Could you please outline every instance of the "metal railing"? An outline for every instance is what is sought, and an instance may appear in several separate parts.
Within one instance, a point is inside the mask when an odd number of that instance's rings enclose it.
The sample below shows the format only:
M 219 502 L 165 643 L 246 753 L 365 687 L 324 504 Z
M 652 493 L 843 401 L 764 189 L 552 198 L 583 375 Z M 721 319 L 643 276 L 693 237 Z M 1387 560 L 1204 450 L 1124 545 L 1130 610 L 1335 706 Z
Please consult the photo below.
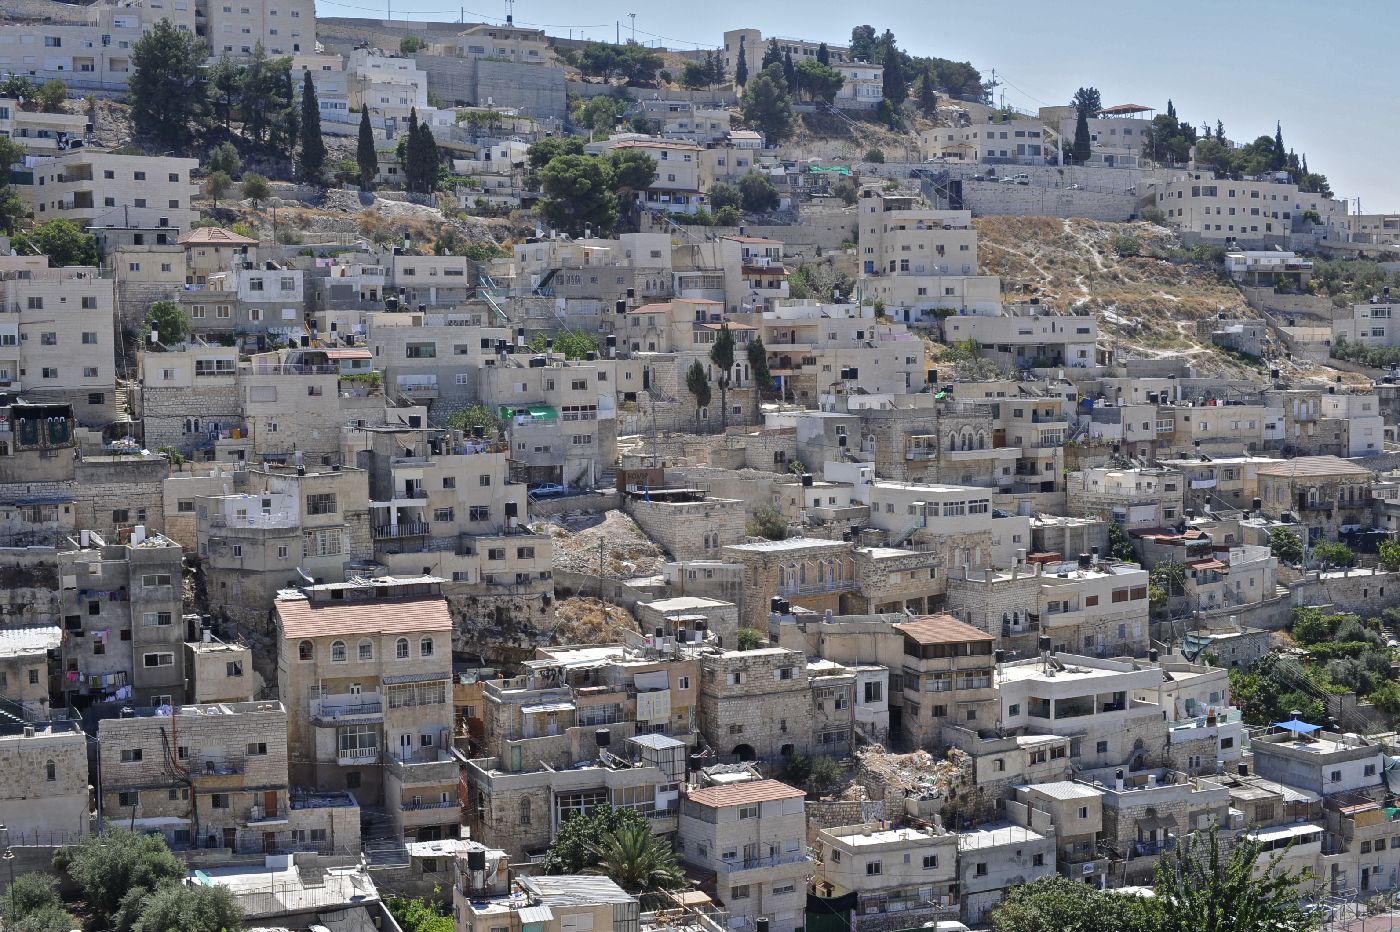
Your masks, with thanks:
M 375 539 L 393 539 L 416 536 L 422 536 L 430 533 L 428 522 L 411 521 L 390 525 L 378 525 L 373 528 L 372 534 Z

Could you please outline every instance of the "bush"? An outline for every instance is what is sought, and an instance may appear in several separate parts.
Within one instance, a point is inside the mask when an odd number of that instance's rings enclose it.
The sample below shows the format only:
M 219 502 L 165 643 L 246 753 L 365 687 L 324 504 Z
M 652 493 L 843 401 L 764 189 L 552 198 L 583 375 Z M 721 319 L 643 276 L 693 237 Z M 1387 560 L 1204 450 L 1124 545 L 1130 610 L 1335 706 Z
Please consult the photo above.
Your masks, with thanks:
M 206 159 L 205 170 L 210 174 L 221 171 L 236 180 L 242 172 L 242 164 L 237 148 L 230 142 L 224 142 L 213 148 L 209 153 Z
M 129 894 L 147 894 L 168 883 L 179 883 L 185 876 L 185 864 L 173 855 L 160 835 L 149 835 L 114 826 L 102 836 L 89 838 L 77 845 L 61 849 L 55 856 L 55 864 L 67 871 L 89 905 L 108 918 L 115 917 Z
M 1269 543 L 1272 554 L 1282 563 L 1293 565 L 1301 564 L 1304 554 L 1302 542 L 1297 535 L 1287 529 L 1279 528 L 1270 532 Z
M 737 633 L 737 650 L 742 651 L 751 651 L 760 649 L 768 645 L 768 638 L 760 631 L 753 628 L 740 628 Z
M 744 209 L 746 213 L 765 213 L 778 209 L 780 198 L 776 188 L 765 176 L 750 168 L 739 180 L 738 188 L 741 195 Z
M 854 206 L 858 198 L 858 189 L 854 181 L 847 177 L 843 177 L 831 187 L 830 192 L 833 196 L 840 198 L 847 206 Z
M 158 301 L 151 305 L 146 318 L 147 332 L 156 334 L 156 339 L 163 344 L 169 345 L 181 343 L 190 332 L 190 319 L 175 301 Z
M 747 526 L 748 533 L 752 536 L 762 537 L 771 540 L 782 540 L 786 538 L 788 523 L 785 517 L 773 505 L 765 503 L 757 507 L 750 516 Z
M 1109 248 L 1120 257 L 1133 257 L 1141 254 L 1141 243 L 1136 237 L 1120 234 L 1109 237 L 1108 244 Z
M 1157 207 L 1154 206 L 1142 208 L 1139 212 L 1140 219 L 1146 222 L 1157 224 L 1161 224 L 1165 221 L 1166 217 L 1165 211 Z
M 717 209 L 714 213 L 714 225 L 721 226 L 731 227 L 740 225 L 742 221 L 742 215 L 739 209 L 733 206 L 725 206 Z
M 872 148 L 865 153 L 864 157 L 864 161 L 871 163 L 882 164 L 885 162 L 885 157 L 882 151 L 878 148 Z
M 1344 544 L 1332 542 L 1320 542 L 1312 548 L 1313 557 L 1318 561 L 1334 567 L 1344 568 L 1352 566 L 1355 562 L 1355 554 L 1349 547 Z

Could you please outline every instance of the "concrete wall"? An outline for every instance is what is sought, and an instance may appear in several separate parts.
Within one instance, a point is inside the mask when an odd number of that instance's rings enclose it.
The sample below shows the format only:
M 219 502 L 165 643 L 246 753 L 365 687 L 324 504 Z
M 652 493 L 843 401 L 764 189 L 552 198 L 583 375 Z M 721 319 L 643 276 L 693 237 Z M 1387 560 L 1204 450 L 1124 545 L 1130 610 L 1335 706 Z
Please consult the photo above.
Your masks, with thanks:
M 1278 314 L 1297 314 L 1320 318 L 1330 322 L 1338 310 L 1329 299 L 1307 294 L 1278 294 L 1270 287 L 1238 286 L 1248 305 L 1257 310 L 1268 311 Z
M 533 117 L 564 119 L 567 115 L 567 96 L 563 71 L 555 68 L 448 56 L 419 54 L 414 57 L 418 67 L 427 73 L 430 91 L 449 106 L 456 100 L 465 100 L 475 105 L 518 108 Z
M 704 103 L 711 103 L 726 107 L 738 106 L 739 101 L 737 96 L 732 90 L 725 88 L 703 89 L 692 90 L 672 88 L 663 91 L 630 91 L 635 96 L 644 95 L 648 97 L 653 94 L 664 94 L 663 99 L 671 101 L 685 100 Z M 568 94 L 576 94 L 585 99 L 610 94 L 616 90 L 615 86 L 603 83 L 592 83 L 570 80 L 566 84 Z
M 1322 573 L 1312 572 L 1292 587 L 1292 605 L 1297 606 L 1314 606 L 1325 607 L 1333 611 L 1358 614 L 1364 618 L 1379 615 L 1383 609 L 1395 605 L 1400 595 L 1400 574 L 1368 569 L 1357 569 L 1344 572 Z
M 1075 217 L 1106 221 L 1125 221 L 1136 212 L 1136 197 L 1132 195 L 1103 193 L 1098 191 L 1006 184 L 998 182 L 963 181 L 963 206 L 971 210 L 974 216 L 1002 215 Z

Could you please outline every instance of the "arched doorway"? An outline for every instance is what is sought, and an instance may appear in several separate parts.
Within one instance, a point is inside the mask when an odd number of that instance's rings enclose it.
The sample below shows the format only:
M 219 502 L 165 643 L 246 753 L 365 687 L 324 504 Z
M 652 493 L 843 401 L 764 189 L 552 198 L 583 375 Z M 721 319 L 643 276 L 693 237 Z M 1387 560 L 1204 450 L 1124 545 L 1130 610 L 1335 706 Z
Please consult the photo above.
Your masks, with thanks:
M 756 753 L 753 747 L 747 744 L 740 744 L 733 749 L 732 754 L 736 756 L 740 762 L 753 762 L 756 758 Z

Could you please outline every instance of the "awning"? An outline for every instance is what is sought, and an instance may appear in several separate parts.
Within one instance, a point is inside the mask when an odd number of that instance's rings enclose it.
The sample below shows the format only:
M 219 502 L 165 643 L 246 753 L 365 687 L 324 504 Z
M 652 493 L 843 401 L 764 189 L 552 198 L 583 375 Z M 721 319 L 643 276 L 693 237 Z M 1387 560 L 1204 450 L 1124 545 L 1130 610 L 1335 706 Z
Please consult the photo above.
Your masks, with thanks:
M 1297 733 L 1308 734 L 1320 730 L 1322 726 L 1310 724 L 1296 719 L 1283 722 L 1274 723 L 1275 727 L 1288 730 Z
M 518 916 L 522 924 L 540 923 L 544 923 L 552 921 L 554 917 L 551 909 L 547 906 L 537 906 L 535 907 L 528 907 L 518 910 Z
M 545 703 L 533 705 L 522 706 L 521 710 L 524 714 L 547 713 L 554 713 L 566 711 L 571 711 L 575 708 L 572 702 L 556 702 L 552 703 Z
M 356 359 L 367 359 L 372 358 L 371 350 L 360 348 L 344 348 L 340 349 L 329 349 L 325 350 L 326 357 L 331 360 Z

